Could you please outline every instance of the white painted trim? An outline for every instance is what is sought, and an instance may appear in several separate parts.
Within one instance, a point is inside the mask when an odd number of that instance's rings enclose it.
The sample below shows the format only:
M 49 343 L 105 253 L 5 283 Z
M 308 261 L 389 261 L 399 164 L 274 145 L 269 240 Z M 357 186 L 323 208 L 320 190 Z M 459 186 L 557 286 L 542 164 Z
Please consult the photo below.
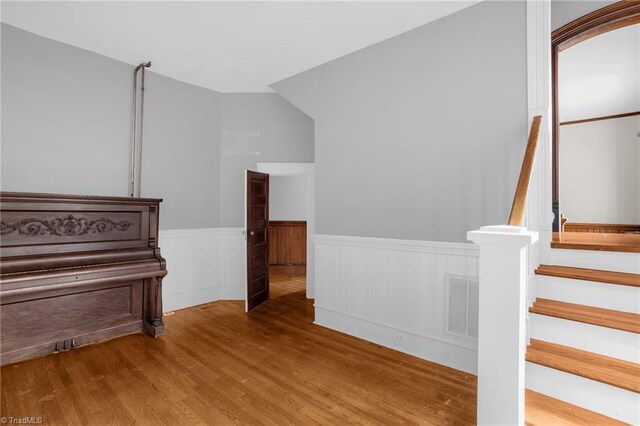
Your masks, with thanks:
M 523 227 L 501 225 L 483 227 L 478 230 L 468 232 L 467 238 L 479 245 L 479 308 L 477 419 L 478 425 L 523 425 L 525 420 L 525 363 L 527 327 L 526 323 L 527 301 L 526 297 L 527 269 L 527 248 L 538 240 L 538 234 Z
M 607 327 L 603 327 L 539 314 L 531 314 L 531 338 L 557 344 L 635 363 L 640 363 L 640 334 L 619 330 Z
M 159 230 L 159 244 L 163 256 L 167 261 L 168 276 L 163 280 L 163 305 L 165 312 L 220 300 L 241 300 L 245 298 L 246 281 L 244 277 L 246 268 L 245 244 L 241 228 L 207 228 L 197 229 Z
M 469 372 L 476 372 L 477 339 L 448 332 L 447 323 L 449 313 L 447 277 L 451 275 L 477 280 L 478 248 L 472 244 L 326 235 L 315 235 L 313 239 L 316 259 L 316 274 L 315 323 L 429 360 Z M 465 305 L 463 312 L 468 315 Z
M 536 298 L 547 299 L 586 306 L 632 313 L 640 315 L 640 287 L 621 285 L 582 280 L 541 275 L 536 277 Z M 637 350 L 640 352 L 640 345 Z
M 532 122 L 534 116 L 542 115 L 542 121 L 537 150 L 528 196 L 526 216 L 526 226 L 529 231 L 538 231 L 539 239 L 537 244 L 527 248 L 527 274 L 526 297 L 528 304 L 532 304 L 535 297 L 535 268 L 540 264 L 549 262 L 551 247 L 553 214 L 552 209 L 552 158 L 551 135 L 552 126 L 551 103 L 551 11 L 550 0 L 526 0 L 527 64 L 527 83 L 528 123 Z M 529 318 L 527 313 L 526 322 L 527 343 L 529 340 Z
M 640 425 L 640 394 L 559 370 L 528 362 L 526 368 L 526 388 L 563 401 L 602 414 L 632 425 Z
M 477 356 L 477 350 L 468 347 L 427 337 L 388 325 L 375 322 L 368 319 L 351 314 L 321 307 L 316 304 L 315 320 L 314 324 L 320 325 L 338 331 L 408 354 L 433 362 L 474 374 L 476 370 Z
M 312 237 L 315 244 L 328 244 L 342 246 L 368 248 L 409 252 L 432 253 L 456 255 L 467 255 L 478 256 L 478 248 L 475 244 L 465 243 L 426 241 L 361 237 L 339 236 L 331 235 L 317 234 Z
M 530 124 L 535 115 L 542 115 L 543 119 L 538 144 L 535 166 L 528 196 L 527 211 L 527 229 L 531 231 L 540 231 L 545 233 L 550 242 L 550 233 L 553 220 L 551 193 L 552 192 L 551 157 L 551 131 L 552 127 L 551 106 L 551 41 L 550 0 L 527 0 L 527 77 L 528 99 L 528 119 Z M 550 244 L 545 244 L 545 248 L 549 249 Z
M 550 249 L 550 263 L 566 266 L 588 268 L 640 274 L 640 253 L 634 253 L 597 251 L 562 249 Z
M 268 174 L 271 176 L 307 176 L 307 200 L 306 204 L 307 216 L 307 250 L 306 273 L 306 297 L 312 300 L 315 296 L 315 261 L 314 246 L 312 241 L 315 233 L 315 167 L 314 163 L 257 163 L 257 171 Z
M 230 286 L 220 286 L 219 291 L 218 300 L 243 300 L 246 296 L 246 287 Z

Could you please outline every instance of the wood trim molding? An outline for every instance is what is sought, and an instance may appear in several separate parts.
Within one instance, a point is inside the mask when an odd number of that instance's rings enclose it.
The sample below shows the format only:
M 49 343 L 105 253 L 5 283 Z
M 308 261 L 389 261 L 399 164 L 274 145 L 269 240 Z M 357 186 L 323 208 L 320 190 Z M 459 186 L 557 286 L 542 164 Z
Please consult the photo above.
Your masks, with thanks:
M 552 207 L 555 215 L 553 231 L 560 231 L 559 190 L 559 129 L 560 125 L 558 107 L 558 56 L 560 52 L 576 44 L 607 32 L 635 24 L 640 23 L 640 1 L 632 0 L 624 0 L 602 8 L 576 19 L 551 33 L 552 111 Z
M 300 265 L 269 265 L 269 272 L 270 276 L 281 275 L 306 275 L 306 264 L 302 264 Z
M 564 232 L 572 232 L 595 233 L 640 233 L 640 224 L 613 224 L 591 223 L 575 223 L 567 222 L 564 226 Z
M 559 123 L 559 126 L 578 124 L 590 122 L 606 120 L 622 118 L 630 117 L 635 116 L 640 116 L 640 111 L 636 111 L 632 112 L 624 113 L 605 116 L 595 117 L 577 120 L 567 121 Z
M 560 51 L 564 50 L 576 44 L 604 33 L 630 25 L 640 23 L 640 2 L 632 0 L 623 0 L 592 12 L 566 24 L 552 32 L 552 44 L 558 47 Z
M 278 220 L 270 220 L 269 222 L 269 226 L 306 226 L 308 222 L 304 221 Z

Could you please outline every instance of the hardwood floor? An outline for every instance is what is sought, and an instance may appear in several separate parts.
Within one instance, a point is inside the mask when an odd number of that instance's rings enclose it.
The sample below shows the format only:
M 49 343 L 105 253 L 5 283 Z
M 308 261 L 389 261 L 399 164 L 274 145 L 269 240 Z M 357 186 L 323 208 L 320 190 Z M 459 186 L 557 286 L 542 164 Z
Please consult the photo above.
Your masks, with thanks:
M 1 416 L 42 416 L 45 424 L 217 424 L 400 424 L 474 424 L 476 416 L 476 377 L 314 325 L 312 301 L 304 299 L 304 277 L 271 277 L 271 299 L 250 314 L 243 313 L 244 301 L 220 301 L 183 310 L 165 318 L 167 334 L 155 340 L 139 334 L 3 367 L 1 371 Z

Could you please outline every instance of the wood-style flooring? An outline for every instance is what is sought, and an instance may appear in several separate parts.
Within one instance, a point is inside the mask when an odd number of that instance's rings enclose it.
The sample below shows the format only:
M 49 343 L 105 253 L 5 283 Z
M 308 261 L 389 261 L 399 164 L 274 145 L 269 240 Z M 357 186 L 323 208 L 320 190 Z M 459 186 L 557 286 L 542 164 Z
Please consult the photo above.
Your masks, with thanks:
M 476 416 L 476 377 L 314 325 L 312 301 L 306 300 L 304 277 L 271 277 L 271 299 L 248 315 L 243 312 L 244 302 L 222 301 L 185 309 L 166 317 L 167 334 L 156 340 L 139 334 L 3 367 L 1 371 L 1 416 L 43 417 L 44 424 L 102 425 L 133 424 L 173 425 L 184 424 L 266 424 L 273 425 L 296 424 L 390 424 L 454 425 L 474 424 Z

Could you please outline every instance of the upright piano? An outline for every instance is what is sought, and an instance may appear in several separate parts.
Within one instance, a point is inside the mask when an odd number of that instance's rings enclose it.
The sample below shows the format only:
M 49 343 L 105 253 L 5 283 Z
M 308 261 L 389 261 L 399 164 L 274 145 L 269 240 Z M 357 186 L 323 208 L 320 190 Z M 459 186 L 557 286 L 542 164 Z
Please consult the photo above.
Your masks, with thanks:
M 59 351 L 64 351 L 95 342 L 141 331 L 151 336 L 158 336 L 164 333 L 162 313 L 162 279 L 168 273 L 158 245 L 158 223 L 160 199 L 85 196 L 0 192 L 0 364 L 3 365 Z

